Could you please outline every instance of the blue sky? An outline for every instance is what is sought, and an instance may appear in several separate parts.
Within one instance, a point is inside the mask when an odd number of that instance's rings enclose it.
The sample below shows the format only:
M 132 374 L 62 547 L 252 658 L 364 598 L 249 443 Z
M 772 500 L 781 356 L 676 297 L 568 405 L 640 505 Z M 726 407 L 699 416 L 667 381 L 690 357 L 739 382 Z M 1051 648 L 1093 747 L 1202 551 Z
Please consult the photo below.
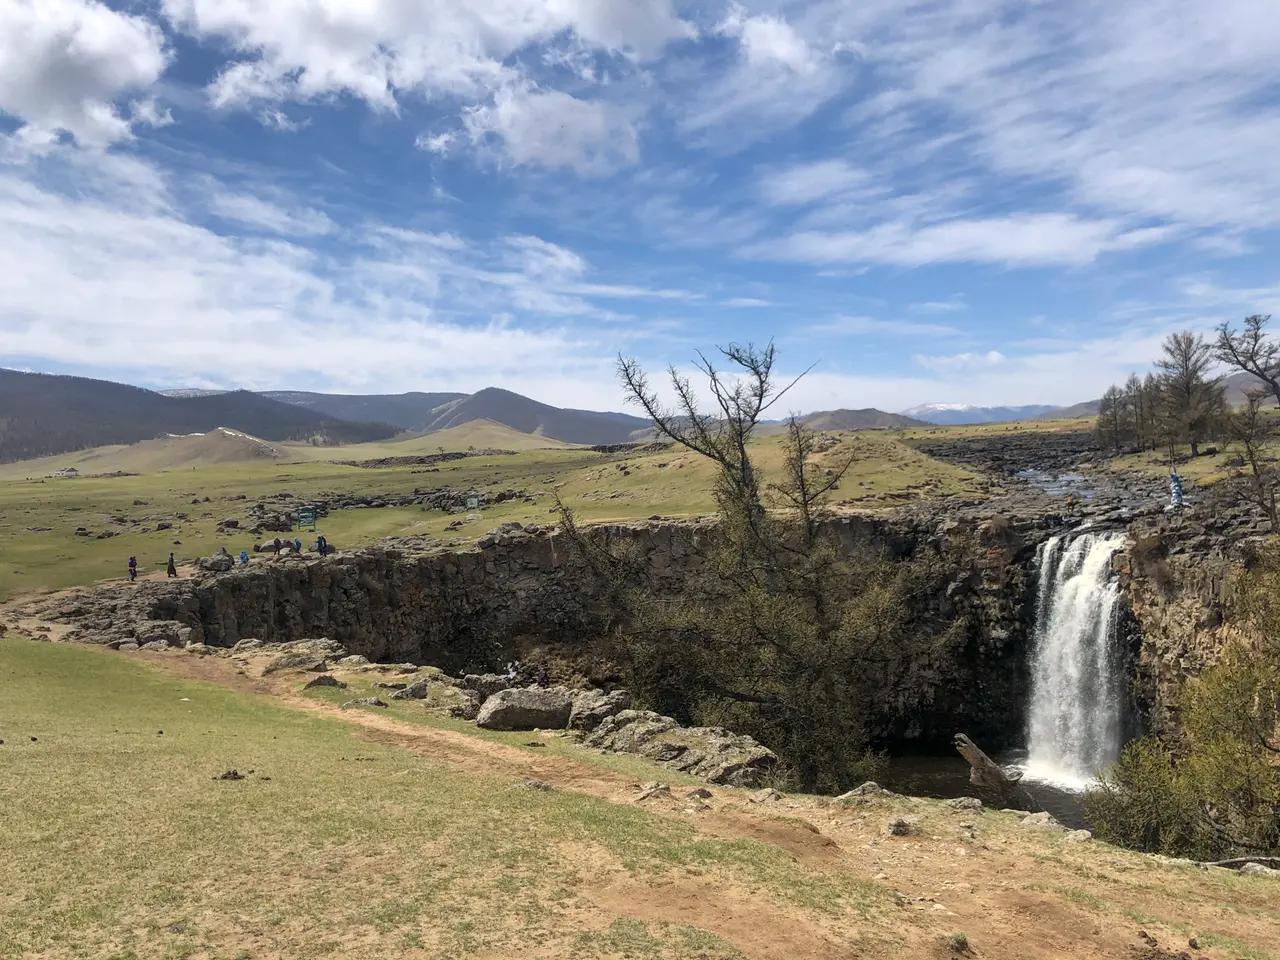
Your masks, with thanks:
M 0 365 L 107 377 L 153 386 L 247 386 L 369 392 L 507 387 L 562 406 L 620 408 L 611 359 L 620 351 L 659 367 L 728 340 L 776 340 L 788 372 L 818 364 L 792 396 L 795 408 L 904 407 L 929 400 L 989 404 L 1077 402 L 1150 363 L 1165 332 L 1271 311 L 1280 291 L 1276 253 L 1280 211 L 1280 10 L 1259 0 L 882 0 L 794 3 L 647 0 L 159 0 L 0 0 Z

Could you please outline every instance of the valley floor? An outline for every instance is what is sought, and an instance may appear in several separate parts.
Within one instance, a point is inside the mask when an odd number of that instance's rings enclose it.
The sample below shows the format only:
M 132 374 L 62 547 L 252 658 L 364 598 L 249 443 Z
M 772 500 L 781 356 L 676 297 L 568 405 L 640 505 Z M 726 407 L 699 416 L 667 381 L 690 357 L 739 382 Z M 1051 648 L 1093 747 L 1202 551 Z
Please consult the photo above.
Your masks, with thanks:
M 959 811 L 935 801 L 883 795 L 849 805 L 797 794 L 755 803 L 750 792 L 716 786 L 707 802 L 685 799 L 690 785 L 638 759 L 602 756 L 551 734 L 492 734 L 428 711 L 419 703 L 394 701 L 388 710 L 341 709 L 332 698 L 302 694 L 303 673 L 262 674 L 256 663 L 178 653 L 135 654 L 15 638 L 0 638 L 0 817 L 0 957 L 152 958 L 473 957 L 730 958 L 1052 958 L 1280 958 L 1278 882 L 1163 861 L 1021 825 L 1016 813 Z M 884 826 L 901 814 L 919 819 L 918 835 L 887 837 Z M 671 795 L 637 800 L 647 779 L 671 782 Z M 376 676 L 365 673 L 344 696 L 360 696 Z M 217 779 L 232 768 L 244 779 Z

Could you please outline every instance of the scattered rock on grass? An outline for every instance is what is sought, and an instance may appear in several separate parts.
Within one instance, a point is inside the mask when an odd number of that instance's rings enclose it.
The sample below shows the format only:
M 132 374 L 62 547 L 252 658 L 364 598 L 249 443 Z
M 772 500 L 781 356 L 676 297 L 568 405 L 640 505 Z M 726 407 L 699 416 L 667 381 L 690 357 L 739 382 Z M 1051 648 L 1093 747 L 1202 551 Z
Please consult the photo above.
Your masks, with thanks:
M 282 654 L 274 658 L 263 670 L 264 675 L 284 670 L 319 671 L 327 669 L 327 659 L 323 656 L 308 652 L 292 652 Z
M 245 779 L 245 776 L 233 768 L 226 771 L 221 774 L 211 778 L 216 781 L 237 781 Z
M 348 685 L 329 674 L 322 674 L 313 678 L 306 683 L 302 689 L 305 690 L 320 687 L 329 687 L 345 689 Z
M 945 805 L 956 810 L 976 812 L 983 812 L 984 806 L 980 799 L 972 797 L 959 797 L 951 799 L 945 801 Z
M 917 819 L 912 817 L 895 817 L 886 824 L 885 833 L 888 836 L 911 836 L 919 833 L 919 823 Z
M 1054 829 L 1061 829 L 1061 824 L 1047 812 L 1029 813 L 1020 820 L 1020 825 L 1027 828 Z
M 671 792 L 668 784 L 657 782 L 652 782 L 642 785 L 640 794 L 636 797 L 636 802 L 642 802 L 657 797 L 671 797 Z
M 868 781 L 834 798 L 839 802 L 851 802 L 865 798 L 879 795 L 887 792 L 878 784 L 873 781 Z
M 380 699 L 372 697 L 366 697 L 364 698 L 356 698 L 343 703 L 340 708 L 345 709 L 359 706 L 383 708 L 387 708 L 388 704 Z
M 409 699 L 421 700 L 428 697 L 430 690 L 430 681 L 421 679 L 409 684 L 399 684 L 395 685 L 398 689 L 391 695 L 392 699 L 402 700 Z

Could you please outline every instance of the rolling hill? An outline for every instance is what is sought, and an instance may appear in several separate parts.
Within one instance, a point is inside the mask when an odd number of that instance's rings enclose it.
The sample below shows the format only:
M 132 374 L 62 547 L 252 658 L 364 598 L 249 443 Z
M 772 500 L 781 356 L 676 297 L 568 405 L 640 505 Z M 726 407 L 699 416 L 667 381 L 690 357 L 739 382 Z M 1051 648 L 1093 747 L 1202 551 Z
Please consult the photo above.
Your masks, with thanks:
M 126 444 L 171 434 L 206 432 L 222 426 L 268 440 L 315 440 L 324 443 L 369 441 L 395 435 L 396 428 L 388 424 L 347 422 L 246 391 L 175 397 L 114 382 L 59 375 L 36 374 L 0 369 L 0 463 L 111 444 Z
M 428 433 L 462 425 L 477 420 L 486 420 L 505 425 L 517 431 L 577 444 L 603 444 L 627 442 L 635 431 L 648 427 L 648 420 L 627 414 L 558 408 L 503 389 L 490 387 L 446 404 L 426 428 Z
M 924 425 L 924 422 L 903 414 L 888 413 L 875 408 L 843 409 L 814 412 L 801 418 L 801 422 L 811 429 L 822 430 L 851 431 L 869 429 L 899 429 Z
M 236 430 L 220 427 L 207 432 L 165 436 L 128 444 L 105 445 L 36 459 L 13 462 L 0 470 L 0 477 L 12 478 L 48 476 L 65 467 L 73 467 L 83 476 L 121 472 L 147 474 L 169 470 L 241 463 L 271 462 L 287 456 L 284 448 Z

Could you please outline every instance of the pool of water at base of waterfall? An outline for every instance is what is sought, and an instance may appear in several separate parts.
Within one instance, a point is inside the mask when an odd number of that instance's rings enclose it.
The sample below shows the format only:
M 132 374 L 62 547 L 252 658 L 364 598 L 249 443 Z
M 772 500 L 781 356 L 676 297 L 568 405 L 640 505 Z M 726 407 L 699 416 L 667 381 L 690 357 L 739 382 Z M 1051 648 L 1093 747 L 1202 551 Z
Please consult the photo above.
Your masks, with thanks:
M 881 785 L 890 790 L 907 795 L 947 799 L 965 796 L 977 796 L 989 805 L 996 804 L 996 799 L 979 793 L 969 782 L 969 765 L 958 755 L 903 754 L 891 756 Z M 1088 828 L 1083 816 L 1082 793 L 1054 784 L 1024 778 L 1020 785 L 1025 795 L 1011 800 L 1011 805 L 1036 811 L 1046 811 L 1061 823 L 1073 829 Z M 1004 766 L 1021 767 L 1026 761 L 1025 751 L 1008 751 L 992 758 Z

